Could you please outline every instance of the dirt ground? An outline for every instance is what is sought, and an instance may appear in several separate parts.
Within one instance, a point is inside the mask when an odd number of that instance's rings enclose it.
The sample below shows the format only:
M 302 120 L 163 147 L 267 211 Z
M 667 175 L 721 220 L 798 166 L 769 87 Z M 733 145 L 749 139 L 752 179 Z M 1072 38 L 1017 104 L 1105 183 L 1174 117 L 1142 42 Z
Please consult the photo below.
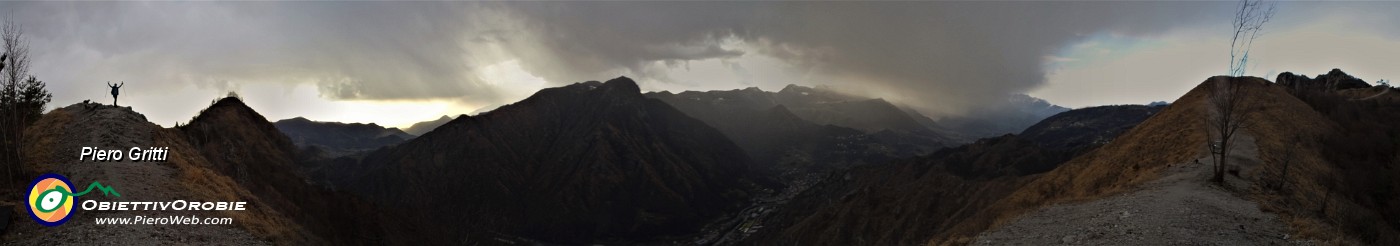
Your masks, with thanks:
M 1290 240 L 1287 227 L 1276 215 L 1262 212 L 1256 203 L 1243 198 L 1237 193 L 1210 182 L 1212 161 L 1208 156 L 1201 156 L 1199 164 L 1193 162 L 1173 164 L 1162 174 L 1162 178 L 1144 185 L 1140 190 L 1093 201 L 1054 205 L 1023 216 L 1008 224 L 980 234 L 973 243 L 977 245 L 1263 245 L 1311 244 L 1305 241 Z M 1244 135 L 1232 155 L 1232 163 L 1239 163 L 1242 168 L 1251 168 L 1256 162 L 1257 150 L 1251 137 Z M 1237 177 L 1229 177 L 1228 187 L 1243 187 L 1249 183 Z

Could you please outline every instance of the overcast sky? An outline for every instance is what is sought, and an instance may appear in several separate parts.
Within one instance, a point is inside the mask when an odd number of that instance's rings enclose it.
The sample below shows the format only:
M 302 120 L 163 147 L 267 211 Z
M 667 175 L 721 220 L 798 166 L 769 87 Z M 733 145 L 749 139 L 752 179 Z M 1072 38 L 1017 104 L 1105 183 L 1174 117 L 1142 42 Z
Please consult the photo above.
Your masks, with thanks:
M 123 82 L 122 105 L 131 105 L 158 124 L 169 126 L 189 119 L 216 97 L 235 91 L 271 121 L 299 116 L 322 121 L 369 122 L 396 127 L 515 102 L 539 89 L 583 81 L 628 76 L 637 79 L 644 90 L 712 90 L 751 87 L 777 91 L 787 84 L 824 85 L 900 102 L 936 118 L 994 105 L 1008 94 L 1025 93 L 1068 107 L 1172 101 L 1207 77 L 1227 71 L 1232 2 L 569 2 L 2 2 L 0 13 L 22 25 L 30 39 L 34 75 L 48 83 L 57 107 L 89 99 L 110 103 L 106 81 Z M 1400 78 L 1400 2 L 1351 3 L 1283 2 L 1254 48 L 1248 74 L 1270 78 L 1285 70 L 1314 76 L 1335 67 L 1369 81 Z

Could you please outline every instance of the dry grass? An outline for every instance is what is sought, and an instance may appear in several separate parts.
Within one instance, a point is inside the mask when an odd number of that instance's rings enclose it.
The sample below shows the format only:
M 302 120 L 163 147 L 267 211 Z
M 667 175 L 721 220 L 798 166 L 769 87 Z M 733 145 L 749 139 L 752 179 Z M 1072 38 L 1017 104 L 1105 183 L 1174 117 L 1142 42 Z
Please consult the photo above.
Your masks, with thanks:
M 1336 125 L 1314 111 L 1305 103 L 1292 96 L 1278 92 L 1262 93 L 1270 104 L 1261 108 L 1252 120 L 1256 122 L 1249 131 L 1254 138 L 1259 150 L 1261 164 L 1251 177 L 1256 184 L 1276 182 L 1285 158 L 1289 159 L 1289 168 L 1294 177 L 1306 175 L 1321 177 L 1335 176 L 1332 166 L 1324 160 L 1319 152 L 1321 139 L 1339 130 Z M 1260 202 L 1261 209 L 1280 215 L 1282 220 L 1289 225 L 1290 233 L 1296 237 L 1327 242 L 1351 241 L 1345 239 L 1341 230 L 1309 214 L 1304 208 L 1310 206 L 1302 201 L 1320 201 L 1326 189 L 1318 180 L 1310 179 L 1290 179 L 1289 189 L 1295 191 L 1284 194 L 1275 193 L 1261 185 L 1257 185 L 1248 190 L 1251 199 Z M 1317 203 L 1310 203 L 1315 207 Z
M 1157 114 L 1117 138 L 1107 145 L 1078 157 L 1043 175 L 1017 191 L 950 229 L 941 233 L 930 240 L 930 245 L 966 244 L 980 232 L 1008 223 L 1023 214 L 1057 203 L 1091 200 L 1128 191 L 1144 183 L 1157 179 L 1162 170 L 1172 164 L 1191 163 L 1194 159 L 1204 157 L 1208 140 L 1203 120 L 1209 86 L 1213 86 L 1214 79 L 1210 79 L 1193 89 Z M 1272 93 L 1284 93 L 1276 88 L 1267 88 L 1265 80 L 1251 77 L 1250 83 Z
M 32 174 L 41 172 L 44 170 L 52 170 L 57 162 L 55 158 L 60 155 L 55 151 L 64 146 L 55 146 L 64 135 L 65 127 L 72 121 L 73 117 L 71 110 L 55 109 L 42 117 L 32 125 L 26 129 L 25 138 L 26 145 L 22 146 L 22 152 L 25 156 L 24 163 L 25 171 Z M 35 175 L 22 175 L 26 177 Z
M 1358 179 L 1342 172 L 1344 167 L 1330 162 L 1324 154 L 1337 146 L 1323 146 L 1330 137 L 1334 143 L 1343 130 L 1338 124 L 1283 88 L 1258 78 L 1248 78 L 1255 88 L 1252 93 L 1253 100 L 1245 106 L 1256 112 L 1250 119 L 1255 123 L 1246 131 L 1254 137 L 1259 150 L 1259 164 L 1243 174 L 1249 187 L 1232 187 L 1260 204 L 1262 210 L 1279 215 L 1288 226 L 1292 237 L 1311 240 L 1323 244 L 1356 245 L 1366 242 L 1388 244 L 1396 242 L 1397 234 L 1382 218 L 1381 213 L 1352 201 L 1366 187 L 1349 187 L 1338 180 Z M 1025 213 L 1058 203 L 1094 199 L 1130 190 L 1134 187 L 1157 178 L 1160 170 L 1170 164 L 1189 163 L 1193 158 L 1204 157 L 1207 139 L 1202 120 L 1208 88 L 1215 81 L 1207 80 L 1158 114 L 1102 148 L 1079 157 L 1046 174 L 951 229 L 936 236 L 930 241 L 930 245 L 966 244 L 980 232 L 1002 225 Z M 1346 98 L 1360 98 L 1378 94 L 1380 89 L 1354 89 L 1337 93 Z M 1400 93 L 1392 93 L 1372 100 L 1382 100 L 1379 105 L 1400 104 Z M 1279 190 L 1270 185 L 1279 182 L 1285 161 L 1288 165 L 1288 185 Z M 1327 211 L 1320 210 L 1324 200 L 1328 200 Z
M 55 150 L 59 148 L 55 146 L 65 130 L 61 127 L 72 121 L 72 115 L 69 111 L 55 109 L 42 117 L 26 130 L 21 152 L 24 157 L 22 165 L 16 171 L 21 173 L 0 173 L 0 182 L 8 182 L 0 186 L 0 194 L 23 194 L 30 180 L 25 178 L 36 176 L 46 170 L 52 170 L 57 162 L 53 157 L 57 156 Z M 0 206 L 12 206 L 14 215 L 22 215 L 26 213 L 23 205 L 15 200 L 5 199 L 0 201 Z
M 240 186 L 230 178 L 211 169 L 210 163 L 185 141 L 185 137 L 177 129 L 157 129 L 154 135 L 156 146 L 166 146 L 171 148 L 168 162 L 179 170 L 179 185 L 197 200 L 212 201 L 246 201 L 251 207 L 246 211 L 222 211 L 222 215 L 233 218 L 237 225 L 262 239 L 283 244 L 304 244 L 315 242 L 306 230 L 286 216 L 266 207 L 260 207 L 262 203 L 258 197 L 253 195 L 246 189 Z
M 1283 107 L 1266 109 L 1256 120 L 1261 123 L 1250 131 L 1256 136 L 1263 165 L 1254 181 L 1257 186 L 1250 190 L 1251 198 L 1259 202 L 1262 208 L 1275 212 L 1288 222 L 1291 230 L 1299 237 L 1316 240 L 1325 244 L 1394 244 L 1400 241 L 1397 230 L 1384 222 L 1384 216 L 1376 210 L 1386 208 L 1368 208 L 1352 199 L 1374 199 L 1370 190 L 1377 187 L 1361 187 L 1348 182 L 1375 177 L 1357 176 L 1357 172 L 1389 172 L 1357 163 L 1337 163 L 1327 157 L 1328 151 L 1335 156 L 1339 146 L 1329 146 L 1337 143 L 1337 137 L 1345 138 L 1343 142 L 1362 141 L 1348 137 L 1348 130 L 1339 125 L 1340 120 L 1357 120 L 1344 115 L 1328 118 L 1297 98 L 1290 96 L 1275 98 Z M 1330 95 L 1341 99 L 1340 103 L 1317 99 L 1317 95 L 1310 95 L 1324 110 L 1330 106 L 1351 107 L 1352 99 L 1369 97 L 1381 92 L 1382 88 L 1343 90 Z M 1400 105 L 1400 94 L 1393 91 L 1364 103 L 1374 105 Z M 1279 182 L 1285 161 L 1289 163 L 1287 185 L 1278 188 L 1270 186 Z M 1384 130 L 1367 128 L 1374 134 L 1384 134 Z M 1322 210 L 1323 201 L 1327 200 L 1327 211 Z M 1362 110 L 1383 110 L 1363 107 Z M 1373 118 L 1363 118 L 1359 120 L 1376 120 Z M 1382 182 L 1396 182 L 1391 179 Z M 1378 122 L 1361 122 L 1373 124 Z

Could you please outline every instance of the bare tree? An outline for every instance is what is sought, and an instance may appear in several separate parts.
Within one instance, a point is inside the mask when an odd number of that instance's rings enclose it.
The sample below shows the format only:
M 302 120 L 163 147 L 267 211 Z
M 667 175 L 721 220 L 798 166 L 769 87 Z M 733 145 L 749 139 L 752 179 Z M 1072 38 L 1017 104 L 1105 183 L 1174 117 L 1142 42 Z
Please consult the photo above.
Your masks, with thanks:
M 0 47 L 7 57 L 5 70 L 0 70 L 0 112 L 0 134 L 0 161 L 6 164 L 4 167 L 6 176 L 2 180 L 6 182 L 13 178 L 20 162 L 19 155 L 17 148 L 20 144 L 22 138 L 16 133 L 17 119 L 13 117 L 17 111 L 21 80 L 29 68 L 27 45 L 24 45 L 22 40 L 23 36 L 17 24 L 7 18 L 0 30 Z
M 1231 41 L 1231 55 L 1229 75 L 1234 76 L 1243 76 L 1248 62 L 1251 47 L 1254 40 L 1260 36 L 1263 25 L 1269 21 L 1276 11 L 1276 3 L 1266 3 L 1262 0 L 1243 0 L 1240 3 L 1233 19 L 1233 28 L 1234 32 Z
M 1300 147 L 1303 140 L 1300 136 L 1295 133 L 1292 139 L 1293 143 L 1289 148 L 1285 148 L 1284 151 L 1282 161 L 1282 165 L 1279 176 L 1276 182 L 1272 185 L 1275 191 L 1283 191 L 1286 187 L 1289 181 L 1288 179 L 1289 175 L 1288 174 L 1291 162 L 1296 157 L 1296 153 Z
M 39 80 L 29 73 L 30 59 L 27 39 L 23 34 L 21 26 L 12 20 L 6 19 L 0 29 L 0 51 L 4 54 L 3 69 L 0 69 L 0 160 L 7 176 L 0 180 L 7 181 L 15 177 L 23 161 L 22 144 L 24 129 L 39 118 L 52 96 L 46 89 L 45 83 Z
M 1223 184 L 1225 171 L 1228 164 L 1228 158 L 1231 152 L 1239 130 L 1248 128 L 1253 122 L 1249 118 L 1256 111 L 1248 108 L 1252 102 L 1249 96 L 1256 85 L 1250 85 L 1251 79 L 1240 77 L 1215 77 L 1213 83 L 1207 87 L 1210 93 L 1207 99 L 1207 113 L 1205 119 L 1210 137 L 1213 141 L 1212 148 L 1212 157 L 1214 161 L 1214 172 L 1213 181 Z

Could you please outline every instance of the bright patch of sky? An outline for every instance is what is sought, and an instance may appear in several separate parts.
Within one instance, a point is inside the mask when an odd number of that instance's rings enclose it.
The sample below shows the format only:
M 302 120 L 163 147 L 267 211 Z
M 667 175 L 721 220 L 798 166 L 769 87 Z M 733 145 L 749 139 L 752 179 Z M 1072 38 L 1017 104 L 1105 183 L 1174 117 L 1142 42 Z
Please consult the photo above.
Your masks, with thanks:
M 1229 28 L 1225 27 L 1176 29 L 1159 35 L 1138 37 L 1098 34 L 1068 46 L 1055 55 L 1044 58 L 1047 83 L 1028 93 L 1059 105 L 1073 108 L 1117 104 L 1144 104 L 1154 101 L 1173 101 L 1209 77 L 1227 73 L 1229 57 Z M 1400 70 L 1395 69 L 1400 52 L 1400 37 L 1373 29 L 1375 19 L 1365 16 L 1340 16 L 1304 23 L 1298 22 L 1266 27 L 1266 32 L 1254 45 L 1246 74 L 1272 80 L 1281 72 L 1315 76 L 1336 68 L 1374 84 L 1379 80 L 1400 78 Z
M 307 83 L 287 84 L 254 83 L 241 86 L 233 91 L 243 98 L 245 103 L 270 121 L 301 117 L 316 121 L 355 123 L 375 123 L 385 127 L 406 127 L 418 122 L 433 120 L 443 115 L 453 116 L 476 109 L 485 105 L 464 105 L 455 100 L 401 100 L 397 101 L 339 100 L 327 100 L 321 97 L 316 85 Z M 138 111 L 168 112 L 150 120 L 167 128 L 177 123 L 186 123 L 201 110 L 206 108 L 218 98 L 225 96 L 229 92 L 213 88 L 197 88 L 191 85 L 178 88 L 161 88 L 159 95 L 149 95 L 153 90 L 140 89 L 140 83 L 128 83 L 121 95 L 121 106 L 131 106 Z M 110 103 L 110 95 L 104 95 L 108 91 L 98 88 L 90 94 L 103 94 L 107 100 L 96 100 L 103 103 Z M 173 103 L 169 102 L 209 102 L 205 103 Z

